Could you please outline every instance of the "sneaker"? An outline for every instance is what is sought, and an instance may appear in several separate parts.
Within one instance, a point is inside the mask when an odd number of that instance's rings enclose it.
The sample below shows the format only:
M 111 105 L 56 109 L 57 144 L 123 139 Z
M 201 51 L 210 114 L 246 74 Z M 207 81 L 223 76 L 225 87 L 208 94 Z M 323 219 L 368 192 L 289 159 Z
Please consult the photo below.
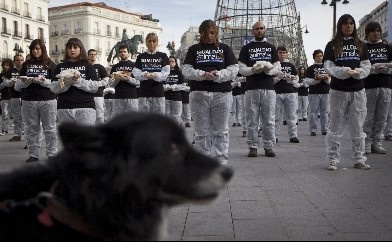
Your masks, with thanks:
M 328 170 L 337 170 L 338 169 L 337 164 L 337 162 L 335 161 L 331 161 L 329 167 L 328 165 Z
M 371 153 L 378 154 L 385 154 L 387 153 L 386 149 L 380 146 L 372 146 L 371 149 Z
M 277 144 L 279 140 L 277 139 L 279 138 L 276 138 L 276 142 Z
M 235 123 L 233 123 L 232 127 L 236 127 L 238 125 Z
M 392 135 L 387 135 L 386 137 L 385 135 L 385 140 L 390 141 L 392 141 Z
M 257 149 L 255 148 L 250 148 L 249 150 L 248 157 L 257 157 Z
M 264 149 L 265 151 L 265 156 L 270 157 L 275 157 L 276 155 L 273 151 L 272 149 Z
M 316 132 L 311 132 L 311 136 L 316 136 Z
M 247 131 L 242 131 L 242 137 L 247 137 Z
M 21 141 L 21 137 L 19 136 L 14 136 L 8 141 L 11 142 L 17 142 Z
M 307 118 L 303 118 L 302 121 L 307 121 Z
M 299 143 L 299 141 L 297 137 L 293 137 L 295 138 L 290 138 L 290 143 Z
M 262 130 L 260 128 L 258 132 L 258 137 L 262 137 Z
M 354 168 L 365 170 L 370 170 L 371 168 L 366 162 L 362 163 L 363 162 L 357 162 L 359 163 L 354 164 Z
M 190 123 L 186 123 L 185 126 L 185 127 L 190 128 L 191 126 L 191 124 Z
M 6 131 L 2 130 L 0 134 L 0 136 L 4 136 L 8 134 L 8 131 Z
M 237 127 L 241 127 L 243 125 L 241 123 L 237 123 Z
M 34 157 L 30 157 L 25 161 L 28 163 L 35 162 L 39 160 L 38 158 Z
M 283 125 L 287 125 L 287 121 L 285 121 L 287 120 L 283 121 Z
M 327 135 L 327 132 L 322 132 L 322 135 L 325 135 L 323 136 Z
M 299 119 L 298 121 L 303 121 L 303 119 Z
M 24 149 L 28 149 L 28 147 L 29 146 L 25 145 Z

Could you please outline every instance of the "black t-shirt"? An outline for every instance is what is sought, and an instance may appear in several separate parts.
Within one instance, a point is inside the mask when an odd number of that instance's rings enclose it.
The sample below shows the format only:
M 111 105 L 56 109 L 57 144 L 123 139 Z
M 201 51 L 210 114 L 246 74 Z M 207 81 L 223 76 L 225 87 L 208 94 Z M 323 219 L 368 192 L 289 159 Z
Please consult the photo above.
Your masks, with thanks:
M 169 65 L 169 58 L 165 53 L 159 52 L 152 54 L 145 52 L 137 56 L 135 67 L 139 69 L 143 72 L 151 72 L 149 73 L 157 72 L 161 72 L 164 67 Z M 163 83 L 152 80 L 154 79 L 145 80 L 140 82 L 140 97 L 164 97 L 164 92 Z
M 274 87 L 277 94 L 288 93 L 296 93 L 297 91 L 295 87 L 291 84 L 290 84 L 285 80 L 281 79 L 278 83 L 276 83 Z M 294 75 L 294 76 L 298 75 L 298 72 L 292 63 L 288 62 L 281 62 L 281 71 L 285 74 L 290 75 Z
M 338 56 L 335 56 L 333 49 L 332 41 L 329 42 L 326 47 L 324 53 L 324 60 L 326 61 L 328 60 L 334 62 L 336 66 L 341 67 L 349 67 L 353 70 L 360 67 L 361 61 L 368 60 L 368 54 L 365 43 L 364 46 L 364 52 L 360 55 L 353 39 L 343 40 L 343 53 Z M 364 87 L 364 80 L 362 79 L 358 80 L 351 77 L 347 79 L 341 80 L 337 78 L 332 76 L 331 85 L 331 89 L 346 92 L 356 92 L 362 90 Z
M 219 71 L 225 69 L 229 66 L 233 65 L 238 64 L 238 62 L 234 55 L 234 54 L 230 47 L 225 44 L 221 43 L 217 46 L 214 44 L 210 44 L 203 46 L 196 44 L 190 47 L 186 56 L 184 63 L 185 64 L 193 66 L 194 69 L 210 72 L 215 70 Z M 212 80 L 198 81 L 194 80 L 190 80 L 189 84 L 191 91 L 225 92 L 231 92 L 231 82 L 229 81 L 221 83 L 213 82 Z
M 26 61 L 22 66 L 22 68 L 20 72 L 20 76 L 34 77 L 38 77 L 39 75 L 43 75 L 47 79 L 53 80 L 55 76 L 54 72 L 56 65 L 52 62 L 51 62 L 48 69 L 44 69 L 43 65 L 42 60 L 31 59 L 30 61 Z M 35 83 L 31 83 L 28 87 L 23 89 L 22 94 L 22 100 L 29 101 L 45 101 L 52 100 L 56 99 L 56 95 L 48 88 Z
M 388 63 L 392 61 L 392 47 L 389 45 L 383 43 L 379 43 L 373 44 L 368 43 L 366 44 L 369 55 L 369 59 L 371 63 L 371 64 L 380 63 Z M 365 80 L 365 87 L 366 89 L 377 88 L 391 88 L 391 75 L 383 74 L 375 74 L 373 75 L 369 75 Z
M 242 47 L 239 58 L 239 61 L 247 65 L 247 67 L 253 67 L 257 61 L 266 61 L 272 63 L 279 61 L 277 51 L 275 46 L 269 43 L 264 41 L 265 42 L 252 42 Z M 274 90 L 274 82 L 273 77 L 262 72 L 263 73 L 251 75 L 247 77 L 247 90 L 265 89 L 270 90 Z
M 131 84 L 126 81 L 120 81 L 115 88 L 115 94 L 109 94 L 105 95 L 105 99 L 137 99 L 137 95 L 136 86 Z M 126 61 L 121 61 L 113 66 L 110 73 L 111 74 L 118 71 L 130 72 L 133 78 L 132 71 L 136 64 L 129 60 Z
M 10 89 L 12 88 L 8 87 L 5 87 L 0 91 L 1 95 L 1 100 L 10 100 L 11 98 L 11 93 Z M 0 84 L 4 82 L 6 81 L 2 79 L 4 78 L 2 77 L 5 77 L 6 73 L 2 73 L 4 72 L 0 73 Z
M 69 109 L 86 108 L 90 108 L 95 109 L 94 94 L 86 92 L 72 85 L 67 91 L 62 93 L 58 94 L 58 109 Z M 81 78 L 87 80 L 98 81 L 98 77 L 96 73 L 95 69 L 91 64 L 86 61 L 81 61 L 73 62 L 69 61 L 67 62 L 58 64 L 54 72 L 54 79 L 52 79 L 53 82 L 59 80 L 55 76 L 64 70 L 71 69 L 75 69 L 81 73 Z
M 176 84 L 178 85 L 184 83 L 184 79 L 180 69 L 179 71 L 178 69 L 176 70 L 171 70 L 169 75 L 166 80 L 163 84 L 173 85 Z M 164 92 L 165 98 L 166 100 L 177 101 L 182 101 L 181 91 L 166 91 Z
M 5 78 L 10 79 L 14 78 L 18 78 L 21 70 L 16 69 L 18 68 L 12 67 L 14 68 L 10 68 L 5 75 Z M 14 87 L 14 86 L 9 89 L 10 93 L 10 97 L 13 98 L 21 98 L 21 92 L 16 91 Z
M 108 74 L 105 68 L 105 67 L 100 64 L 94 64 L 93 66 L 95 70 L 99 81 L 109 76 L 108 75 Z M 103 92 L 105 88 L 106 87 L 99 87 L 98 91 L 92 95 L 94 95 L 94 97 L 103 97 Z
M 309 92 L 309 91 L 308 87 L 300 86 L 302 87 L 300 87 L 296 90 L 298 90 L 298 95 L 301 96 L 308 96 Z M 299 77 L 299 82 L 300 84 L 304 82 L 305 78 L 305 76 L 301 77 Z
M 306 77 L 314 79 L 316 75 L 320 75 L 327 74 L 324 68 L 324 67 L 323 63 L 318 64 L 316 63 L 307 68 Z M 309 94 L 329 94 L 330 87 L 331 86 L 323 81 L 322 81 L 318 84 L 309 86 Z
M 182 103 L 185 104 L 189 104 L 189 100 L 190 92 L 182 91 L 181 90 L 181 95 Z

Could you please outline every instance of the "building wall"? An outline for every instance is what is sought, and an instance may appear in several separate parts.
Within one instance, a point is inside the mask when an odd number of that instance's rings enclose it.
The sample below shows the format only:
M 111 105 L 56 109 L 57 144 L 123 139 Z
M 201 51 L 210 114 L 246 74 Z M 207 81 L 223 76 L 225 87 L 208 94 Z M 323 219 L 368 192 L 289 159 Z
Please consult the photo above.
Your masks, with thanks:
M 369 14 L 363 17 L 359 22 L 359 26 L 357 31 L 360 38 L 360 39 L 364 40 L 365 38 L 365 31 L 366 25 L 370 22 L 374 21 L 379 23 L 381 25 L 383 36 L 382 34 L 382 38 L 387 38 L 388 34 L 388 1 L 385 1 L 378 6 Z
M 159 38 L 162 36 L 162 28 L 157 20 L 153 21 L 143 19 L 141 14 L 136 14 L 109 7 L 104 4 L 82 4 L 84 3 L 61 6 L 49 9 L 50 29 L 50 42 L 51 46 L 50 53 L 54 61 L 58 62 L 63 58 L 65 51 L 65 45 L 69 38 L 74 37 L 79 38 L 82 42 L 86 50 L 92 49 L 96 49 L 98 53 L 98 59 L 101 64 L 108 67 L 112 64 L 107 61 L 109 53 L 114 45 L 122 39 L 123 32 L 124 28 L 129 39 L 136 35 L 142 35 L 144 40 L 147 34 L 153 32 L 157 34 Z M 139 45 L 138 52 L 144 52 L 146 48 L 145 43 Z
M 47 47 L 49 47 L 49 35 L 48 6 L 49 0 L 0 0 L 0 26 L 1 30 L 0 39 L 0 59 L 5 58 L 12 58 L 17 53 L 14 50 L 16 44 L 24 51 L 23 56 L 27 55 L 29 52 L 29 46 L 34 39 L 41 38 L 46 42 Z

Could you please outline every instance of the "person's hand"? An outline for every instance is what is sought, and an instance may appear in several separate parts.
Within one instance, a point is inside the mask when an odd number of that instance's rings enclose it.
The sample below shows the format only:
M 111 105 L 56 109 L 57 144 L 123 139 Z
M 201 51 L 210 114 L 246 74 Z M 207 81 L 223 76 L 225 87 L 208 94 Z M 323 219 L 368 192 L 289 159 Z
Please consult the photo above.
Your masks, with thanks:
M 276 76 L 278 78 L 276 79 L 282 80 L 284 78 L 285 74 L 282 72 L 278 72 Z
M 203 80 L 212 80 L 216 78 L 216 77 L 213 73 L 209 72 L 205 72 L 203 76 L 201 76 L 205 79 Z
M 65 85 L 63 77 L 62 79 L 61 77 L 58 81 L 58 82 L 60 89 L 60 90 L 64 89 Z
M 260 65 L 256 65 L 252 67 L 252 73 L 257 74 L 259 74 L 263 72 L 264 71 L 264 67 L 258 66 Z
M 19 78 L 24 84 L 29 85 L 33 83 L 33 78 L 25 76 L 19 76 Z
M 268 72 L 274 68 L 273 64 L 269 63 L 271 62 L 266 62 L 263 69 L 264 72 Z
M 352 70 L 350 67 L 350 70 L 347 70 L 347 74 L 352 77 L 357 76 L 355 75 L 359 75 L 359 72 L 356 70 Z

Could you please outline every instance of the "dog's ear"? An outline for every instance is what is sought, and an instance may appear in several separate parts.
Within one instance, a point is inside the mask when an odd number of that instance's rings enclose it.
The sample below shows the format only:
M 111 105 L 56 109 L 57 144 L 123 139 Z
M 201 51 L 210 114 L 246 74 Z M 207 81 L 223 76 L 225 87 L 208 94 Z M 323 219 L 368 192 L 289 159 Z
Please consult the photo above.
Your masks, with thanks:
M 104 147 L 105 135 L 103 131 L 99 127 L 78 125 L 74 123 L 63 123 L 59 128 L 59 134 L 65 149 L 72 151 L 83 152 L 95 150 L 102 151 Z

